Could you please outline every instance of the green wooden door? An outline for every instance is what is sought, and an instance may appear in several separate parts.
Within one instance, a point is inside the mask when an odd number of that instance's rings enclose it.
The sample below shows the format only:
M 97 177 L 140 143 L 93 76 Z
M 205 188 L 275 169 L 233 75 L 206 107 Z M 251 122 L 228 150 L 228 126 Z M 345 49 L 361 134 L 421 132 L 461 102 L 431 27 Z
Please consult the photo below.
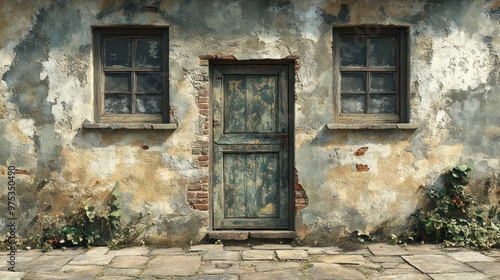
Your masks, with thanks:
M 290 229 L 291 214 L 290 199 L 290 166 L 291 156 L 290 151 L 292 135 L 289 120 L 291 104 L 289 84 L 291 64 L 237 64 L 212 65 L 213 126 L 213 134 L 212 191 L 213 229 Z

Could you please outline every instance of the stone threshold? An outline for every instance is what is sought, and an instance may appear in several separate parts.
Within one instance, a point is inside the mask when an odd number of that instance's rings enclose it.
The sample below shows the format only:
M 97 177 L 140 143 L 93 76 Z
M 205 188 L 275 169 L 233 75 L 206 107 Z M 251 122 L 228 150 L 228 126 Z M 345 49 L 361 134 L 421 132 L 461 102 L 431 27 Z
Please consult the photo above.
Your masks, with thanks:
M 225 230 L 221 231 L 209 231 L 207 236 L 211 239 L 224 240 L 247 240 L 251 238 L 266 239 L 294 239 L 296 236 L 295 231 L 284 231 L 280 230 L 274 231 L 258 231 L 252 230 L 248 231 L 242 230 L 233 230 L 231 231 Z

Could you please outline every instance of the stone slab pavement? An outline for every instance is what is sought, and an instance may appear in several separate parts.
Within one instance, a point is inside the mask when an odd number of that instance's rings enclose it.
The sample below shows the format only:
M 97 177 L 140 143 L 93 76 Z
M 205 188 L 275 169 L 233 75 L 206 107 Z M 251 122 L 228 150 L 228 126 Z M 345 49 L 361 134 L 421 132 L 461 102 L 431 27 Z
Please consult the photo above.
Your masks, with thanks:
M 438 245 L 399 246 L 377 243 L 368 245 L 358 251 L 344 251 L 336 246 L 324 247 L 297 247 L 281 244 L 271 244 L 251 246 L 225 246 L 221 244 L 194 245 L 189 248 L 157 248 L 142 246 L 113 250 L 106 247 L 96 247 L 88 249 L 72 248 L 43 253 L 39 250 L 19 250 L 16 254 L 15 272 L 8 271 L 7 254 L 3 254 L 5 261 L 0 263 L 0 279 L 5 280 L 38 279 L 83 279 L 100 280 L 123 279 L 183 279 L 187 280 L 206 279 L 222 280 L 289 279 L 374 279 L 386 280 L 395 279 L 401 280 L 408 279 L 418 280 L 432 279 L 436 280 L 459 279 L 493 279 L 500 280 L 500 250 L 494 250 L 481 252 L 463 248 L 442 248 Z

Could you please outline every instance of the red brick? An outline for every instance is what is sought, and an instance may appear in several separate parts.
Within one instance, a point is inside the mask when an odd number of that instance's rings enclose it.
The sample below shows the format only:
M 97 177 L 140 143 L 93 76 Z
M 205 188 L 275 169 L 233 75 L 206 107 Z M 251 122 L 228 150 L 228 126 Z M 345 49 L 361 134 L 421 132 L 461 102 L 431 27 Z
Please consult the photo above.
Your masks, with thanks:
M 208 191 L 209 189 L 209 188 L 208 184 L 204 184 L 202 187 L 203 191 Z
M 209 99 L 209 98 L 204 96 L 202 97 L 198 97 L 198 102 L 201 103 L 207 103 L 208 105 Z
M 198 96 L 201 97 L 208 97 L 209 95 L 209 91 L 206 89 L 202 89 L 198 91 Z
M 189 191 L 188 190 L 187 195 L 188 200 L 191 198 L 195 198 L 197 195 L 197 193 L 195 192 Z
M 203 132 L 204 135 L 208 135 L 209 134 L 209 130 L 208 129 L 204 129 Z
M 361 164 L 356 164 L 356 170 L 359 172 L 369 171 L 370 170 L 368 166 L 369 165 Z
M 208 109 L 209 107 L 208 103 L 199 103 L 197 104 L 200 109 Z
M 199 165 L 202 167 L 208 167 L 209 165 L 208 161 L 202 161 L 198 163 L 200 164 Z
M 209 60 L 207 59 L 200 59 L 199 64 L 199 66 L 209 66 Z
M 202 190 L 202 184 L 198 183 L 193 183 L 195 184 L 190 184 L 188 188 L 189 192 L 190 191 Z
M 208 198 L 209 194 L 208 196 L 208 192 L 198 192 L 196 195 L 197 198 Z
M 201 161 L 208 161 L 209 157 L 206 155 L 200 155 L 202 156 L 198 156 L 198 160 Z
M 193 148 L 192 150 L 192 154 L 197 155 L 198 155 L 202 154 L 202 150 L 203 152 L 202 148 Z
M 209 177 L 207 176 L 205 176 L 202 180 L 203 183 L 208 183 L 209 181 Z
M 208 209 L 208 204 L 195 204 L 194 203 L 193 208 L 203 211 L 207 211 Z
M 295 191 L 295 198 L 303 198 L 305 194 L 303 191 Z
M 209 110 L 207 109 L 200 109 L 199 112 L 201 115 L 208 116 L 209 114 Z
M 25 175 L 29 173 L 25 170 L 17 169 L 15 169 L 15 174 L 24 174 Z
M 307 202 L 307 200 L 303 198 L 296 198 L 295 200 L 295 204 L 306 204 Z

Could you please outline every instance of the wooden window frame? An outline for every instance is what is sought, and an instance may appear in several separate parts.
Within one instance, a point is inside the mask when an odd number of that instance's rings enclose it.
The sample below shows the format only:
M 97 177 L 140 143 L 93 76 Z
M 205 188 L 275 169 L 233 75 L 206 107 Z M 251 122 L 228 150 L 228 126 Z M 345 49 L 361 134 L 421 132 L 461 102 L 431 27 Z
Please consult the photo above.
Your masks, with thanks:
M 162 26 L 121 26 L 117 27 L 93 27 L 93 50 L 94 72 L 94 114 L 96 123 L 169 123 L 169 74 L 168 67 L 169 63 L 168 59 L 169 55 L 168 27 Z M 113 114 L 105 113 L 104 108 L 104 100 L 105 96 L 104 83 L 104 76 L 106 71 L 119 72 L 131 72 L 131 83 L 132 107 L 135 108 L 135 81 L 136 73 L 145 72 L 156 72 L 161 74 L 162 78 L 161 102 L 160 106 L 161 114 Z M 138 38 L 147 38 L 156 37 L 161 38 L 161 65 L 159 68 L 151 67 L 136 67 L 133 63 L 133 55 L 131 57 L 131 66 L 126 68 L 110 67 L 105 67 L 104 47 L 105 45 L 104 40 L 109 37 Z M 132 43 L 131 53 L 134 54 L 135 47 Z
M 334 104 L 334 114 L 333 119 L 334 123 L 359 124 L 377 124 L 400 123 L 409 123 L 408 83 L 409 47 L 409 27 L 403 26 L 359 25 L 361 26 L 339 26 L 333 28 L 333 82 Z M 382 72 L 396 72 L 396 88 L 395 92 L 396 96 L 396 113 L 392 114 L 358 113 L 341 113 L 341 72 L 361 72 L 365 73 Z M 371 67 L 367 66 L 361 67 L 341 66 L 340 47 L 340 38 L 343 36 L 347 37 L 356 36 L 367 38 L 394 36 L 396 39 L 395 67 Z M 366 75 L 365 83 L 366 91 L 366 103 L 369 104 L 369 91 L 370 75 Z

